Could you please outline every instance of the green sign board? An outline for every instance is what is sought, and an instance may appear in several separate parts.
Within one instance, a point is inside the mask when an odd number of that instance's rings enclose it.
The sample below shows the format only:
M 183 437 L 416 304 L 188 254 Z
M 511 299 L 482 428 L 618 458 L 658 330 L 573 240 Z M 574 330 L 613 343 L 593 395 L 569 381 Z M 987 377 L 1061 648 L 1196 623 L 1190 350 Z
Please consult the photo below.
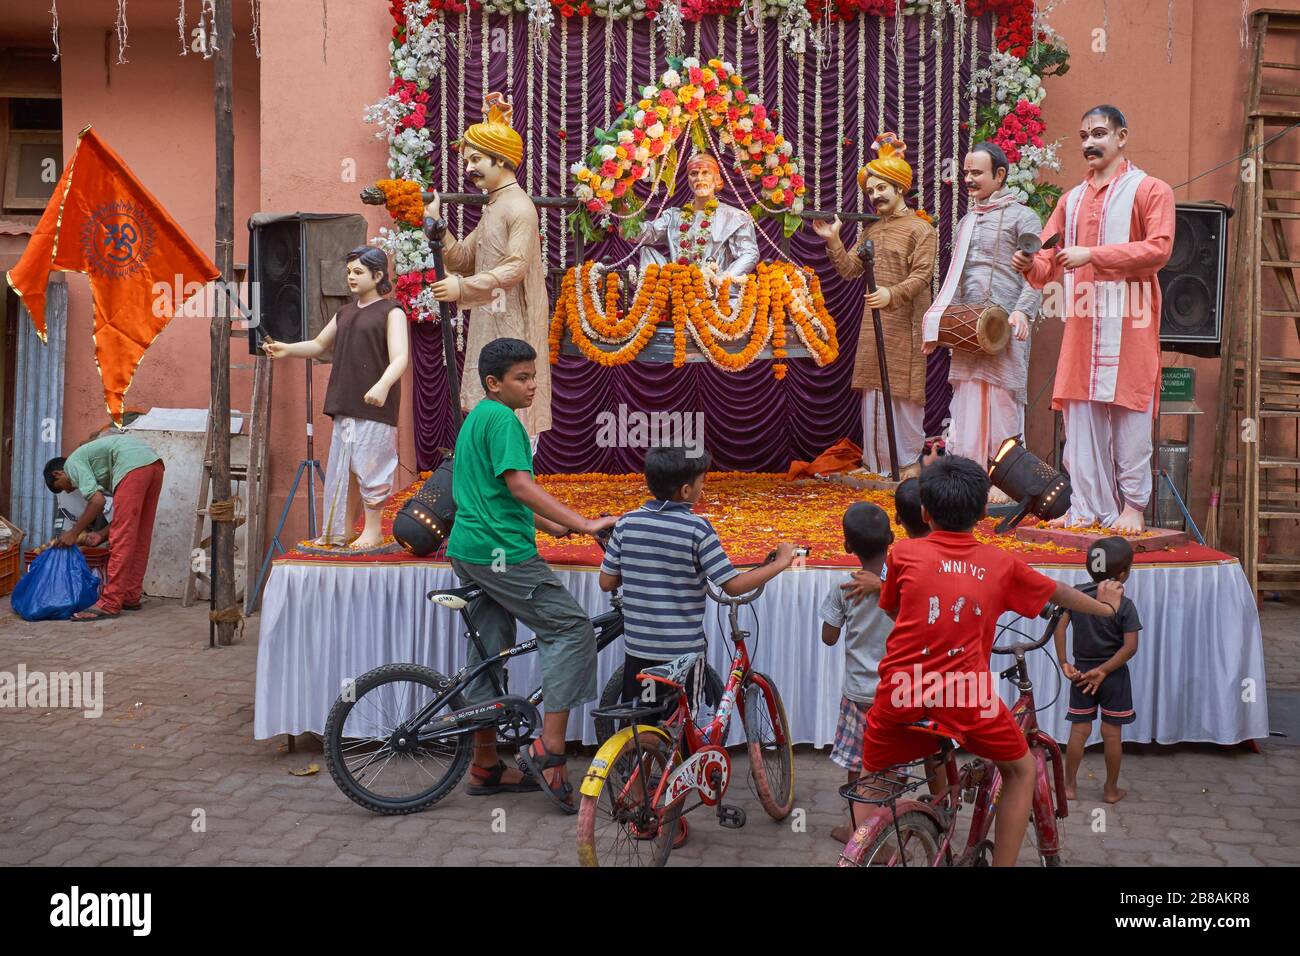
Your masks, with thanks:
M 1161 403 L 1174 402 L 1194 402 L 1195 384 L 1195 370 L 1188 367 L 1163 367 L 1161 371 L 1161 388 L 1160 399 Z

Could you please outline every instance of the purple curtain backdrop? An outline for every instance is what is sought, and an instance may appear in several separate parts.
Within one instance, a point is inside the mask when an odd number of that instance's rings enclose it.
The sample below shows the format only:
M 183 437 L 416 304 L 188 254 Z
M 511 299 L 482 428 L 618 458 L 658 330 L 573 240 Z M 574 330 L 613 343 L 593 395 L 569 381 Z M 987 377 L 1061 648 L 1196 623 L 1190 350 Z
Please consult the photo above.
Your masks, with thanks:
M 840 280 L 830 266 L 821 241 L 806 227 L 790 240 L 790 258 L 817 271 L 842 344 L 839 359 L 823 369 L 806 360 L 791 360 L 785 381 L 775 381 L 768 361 L 731 374 L 697 362 L 683 368 L 640 362 L 609 368 L 566 356 L 553 368 L 553 428 L 543 436 L 535 459 L 538 472 L 615 472 L 640 471 L 642 451 L 596 445 L 597 414 L 627 410 L 704 412 L 706 444 L 718 469 L 784 471 L 792 459 L 810 459 L 844 436 L 861 441 L 860 398 L 849 386 L 861 321 L 863 283 Z M 840 51 L 832 45 L 830 67 L 819 72 L 811 52 L 802 64 L 806 137 L 795 145 L 810 187 L 820 173 L 823 209 L 835 206 L 836 176 L 842 179 L 842 209 L 861 211 L 856 181 L 860 104 L 865 102 L 865 144 L 885 129 L 902 131 L 921 192 L 908 200 L 930 211 L 940 232 L 940 277 L 947 264 L 955 223 L 968 205 L 959 175 L 951 186 L 936 179 L 935 158 L 959 161 L 969 143 L 971 46 L 983 66 L 987 61 L 992 25 L 988 17 L 969 24 L 964 55 L 954 56 L 954 23 L 946 22 L 941 56 L 929 17 L 905 17 L 902 83 L 895 51 L 895 21 L 865 18 L 864 90 L 859 94 L 859 26 L 831 29 L 835 44 L 843 36 L 843 74 L 839 69 Z M 485 48 L 488 90 L 504 90 L 514 105 L 514 125 L 525 137 L 525 165 L 519 179 L 534 194 L 563 195 L 570 191 L 569 165 L 583 157 L 592 144 L 582 141 L 584 109 L 588 141 L 626 95 L 628 24 L 591 19 L 587 27 L 588 70 L 585 102 L 581 80 L 583 28 L 577 18 L 551 30 L 546 62 L 547 115 L 542 118 L 542 65 L 533 63 L 533 96 L 528 98 L 527 17 L 469 14 L 462 28 L 449 21 L 448 61 L 433 100 L 445 104 L 445 137 L 438 119 L 432 125 L 436 186 L 464 192 L 461 169 L 446 144 L 481 116 Z M 431 469 L 454 440 L 447 402 L 440 333 L 428 324 L 413 330 L 417 466 Z M 763 101 L 780 109 L 778 128 L 795 138 L 801 66 L 786 55 L 779 84 L 778 58 L 784 55 L 773 23 L 763 33 Z M 947 351 L 939 350 L 927 366 L 927 434 L 941 432 L 950 397 Z M 701 58 L 718 54 L 719 23 L 724 33 L 723 58 L 737 64 L 735 18 L 688 24 L 684 55 L 694 55 L 697 31 Z M 662 38 L 656 35 L 653 66 L 648 22 L 632 24 L 633 85 L 637 90 L 666 68 Z M 573 238 L 562 239 L 563 214 L 543 209 L 543 249 L 551 269 L 575 264 Z M 759 36 L 744 32 L 739 67 L 750 91 L 759 91 Z M 609 262 L 623 257 L 631 247 L 616 237 L 586 248 L 586 258 Z M 451 211 L 451 227 L 461 236 L 473 228 L 479 213 L 471 206 Z M 779 231 L 764 221 L 759 245 L 764 259 L 775 258 Z M 884 31 L 884 124 L 880 125 L 879 76 L 880 31 Z M 842 165 L 836 163 L 839 126 L 853 142 L 841 147 Z M 611 95 L 605 95 L 606 52 L 612 65 Z M 744 207 L 750 204 L 725 189 L 721 200 Z M 683 187 L 670 201 L 678 205 L 690 198 Z M 818 76 L 821 86 L 821 117 L 815 115 Z M 856 231 L 846 224 L 844 238 L 851 242 Z M 513 44 L 513 74 L 507 69 Z M 805 198 L 813 209 L 813 188 Z M 607 48 L 605 30 L 614 32 Z

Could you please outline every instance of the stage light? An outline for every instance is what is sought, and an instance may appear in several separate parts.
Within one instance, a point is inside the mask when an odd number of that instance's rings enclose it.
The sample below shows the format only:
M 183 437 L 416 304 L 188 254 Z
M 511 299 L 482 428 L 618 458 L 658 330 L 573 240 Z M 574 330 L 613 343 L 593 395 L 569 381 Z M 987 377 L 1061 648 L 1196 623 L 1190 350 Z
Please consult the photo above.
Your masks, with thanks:
M 1067 477 L 1028 451 L 1019 438 L 1008 438 L 1002 444 L 989 466 L 989 477 L 993 485 L 1019 503 L 1019 511 L 1003 518 L 995 530 L 999 533 L 1005 533 L 1015 528 L 1029 513 L 1042 520 L 1051 520 L 1065 514 L 1071 502 L 1071 486 Z
M 394 518 L 392 532 L 399 544 L 413 555 L 421 557 L 432 555 L 442 546 L 449 534 L 454 521 L 455 507 L 452 491 L 452 458 L 446 458 Z

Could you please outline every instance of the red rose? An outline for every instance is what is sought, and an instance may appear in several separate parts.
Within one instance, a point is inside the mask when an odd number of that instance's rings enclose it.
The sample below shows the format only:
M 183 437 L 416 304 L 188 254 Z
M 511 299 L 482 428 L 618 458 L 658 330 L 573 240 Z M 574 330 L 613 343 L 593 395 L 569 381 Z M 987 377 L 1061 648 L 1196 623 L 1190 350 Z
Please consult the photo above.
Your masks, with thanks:
M 584 2 L 578 7 L 577 12 L 580 16 L 587 17 L 591 15 L 592 11 L 591 7 L 585 2 Z

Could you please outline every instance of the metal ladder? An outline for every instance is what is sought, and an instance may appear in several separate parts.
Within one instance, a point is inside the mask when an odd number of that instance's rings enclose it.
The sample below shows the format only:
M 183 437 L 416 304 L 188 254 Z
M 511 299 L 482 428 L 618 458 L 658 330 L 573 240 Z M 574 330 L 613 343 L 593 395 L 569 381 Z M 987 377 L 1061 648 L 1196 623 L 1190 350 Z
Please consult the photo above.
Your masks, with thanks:
M 1260 530 L 1268 523 L 1300 520 L 1300 358 L 1266 354 L 1264 341 L 1278 336 L 1275 320 L 1291 319 L 1300 342 L 1300 294 L 1295 276 L 1300 264 L 1292 250 L 1300 250 L 1300 211 L 1293 205 L 1300 200 L 1300 163 L 1276 161 L 1269 156 L 1300 138 L 1300 63 L 1266 57 L 1269 38 L 1293 42 L 1300 36 L 1300 10 L 1260 9 L 1252 14 L 1253 53 L 1247 98 L 1243 153 L 1249 156 L 1236 191 L 1237 217 L 1230 284 L 1230 306 L 1223 338 L 1225 348 L 1219 376 L 1218 409 L 1222 409 L 1215 444 L 1207 543 L 1216 548 L 1233 529 L 1242 566 L 1253 592 L 1300 590 L 1300 556 L 1279 554 L 1270 549 L 1261 557 Z M 1284 308 L 1264 308 L 1265 272 L 1276 279 Z M 1236 462 L 1235 475 L 1227 475 L 1226 462 Z

